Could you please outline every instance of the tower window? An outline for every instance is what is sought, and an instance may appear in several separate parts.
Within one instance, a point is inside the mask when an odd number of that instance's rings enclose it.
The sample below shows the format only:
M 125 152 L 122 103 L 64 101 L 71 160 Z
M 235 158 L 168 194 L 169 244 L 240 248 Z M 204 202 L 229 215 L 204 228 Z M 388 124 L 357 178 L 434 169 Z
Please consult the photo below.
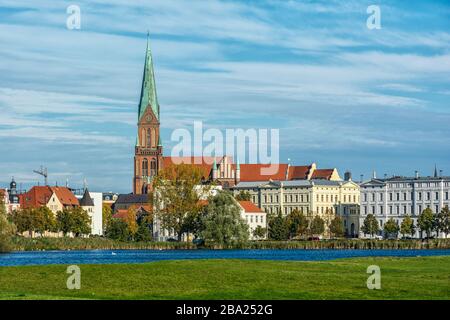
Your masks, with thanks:
M 142 163 L 142 175 L 144 176 L 148 176 L 148 160 L 146 159 L 144 159 Z
M 146 142 L 147 147 L 152 147 L 152 139 L 151 130 L 149 129 L 147 129 L 147 133 Z
M 150 176 L 152 176 L 156 175 L 157 168 L 156 159 L 152 159 L 151 162 L 150 172 Z

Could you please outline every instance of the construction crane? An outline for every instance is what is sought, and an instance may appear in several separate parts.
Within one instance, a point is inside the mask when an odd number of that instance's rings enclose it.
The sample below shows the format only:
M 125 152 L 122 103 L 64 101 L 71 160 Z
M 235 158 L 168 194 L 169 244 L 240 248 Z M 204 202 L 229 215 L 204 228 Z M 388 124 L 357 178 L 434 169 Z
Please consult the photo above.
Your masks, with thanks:
M 47 168 L 46 168 L 42 166 L 41 165 L 40 170 L 33 170 L 33 172 L 38 174 L 44 177 L 45 181 L 45 185 L 48 186 L 48 173 Z

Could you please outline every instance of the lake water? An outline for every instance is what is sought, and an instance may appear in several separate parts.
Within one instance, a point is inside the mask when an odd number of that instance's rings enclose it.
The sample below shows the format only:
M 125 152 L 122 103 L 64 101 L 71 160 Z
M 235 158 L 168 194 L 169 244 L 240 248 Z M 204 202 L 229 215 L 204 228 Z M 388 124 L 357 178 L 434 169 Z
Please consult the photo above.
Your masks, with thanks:
M 16 252 L 4 254 L 0 254 L 0 266 L 46 265 L 49 264 L 101 264 L 124 263 L 141 263 L 168 260 L 201 259 L 249 259 L 272 260 L 309 261 L 329 260 L 342 258 L 359 257 L 384 257 L 388 256 L 405 257 L 450 255 L 450 250 L 315 250 L 289 249 L 287 250 L 98 250 L 76 251 L 44 251 Z

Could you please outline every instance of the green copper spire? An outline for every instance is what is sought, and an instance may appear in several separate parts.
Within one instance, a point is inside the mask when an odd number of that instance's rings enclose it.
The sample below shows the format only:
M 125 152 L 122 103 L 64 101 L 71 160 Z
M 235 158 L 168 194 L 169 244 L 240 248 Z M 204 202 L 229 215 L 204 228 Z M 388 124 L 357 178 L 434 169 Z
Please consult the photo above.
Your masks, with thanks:
M 151 107 L 153 112 L 159 121 L 159 106 L 157 98 L 156 87 L 154 73 L 152 57 L 149 40 L 149 34 L 147 34 L 147 45 L 145 63 L 142 85 L 140 100 L 138 116 L 139 121 L 149 105 Z

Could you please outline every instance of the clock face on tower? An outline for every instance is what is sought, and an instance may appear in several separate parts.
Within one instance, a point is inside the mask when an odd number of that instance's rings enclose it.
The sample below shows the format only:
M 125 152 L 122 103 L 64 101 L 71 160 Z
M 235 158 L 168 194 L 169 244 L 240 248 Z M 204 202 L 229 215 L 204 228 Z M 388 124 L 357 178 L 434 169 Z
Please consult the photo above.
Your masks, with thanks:
M 147 115 L 146 120 L 148 122 L 150 122 L 152 120 L 152 116 L 151 115 Z

